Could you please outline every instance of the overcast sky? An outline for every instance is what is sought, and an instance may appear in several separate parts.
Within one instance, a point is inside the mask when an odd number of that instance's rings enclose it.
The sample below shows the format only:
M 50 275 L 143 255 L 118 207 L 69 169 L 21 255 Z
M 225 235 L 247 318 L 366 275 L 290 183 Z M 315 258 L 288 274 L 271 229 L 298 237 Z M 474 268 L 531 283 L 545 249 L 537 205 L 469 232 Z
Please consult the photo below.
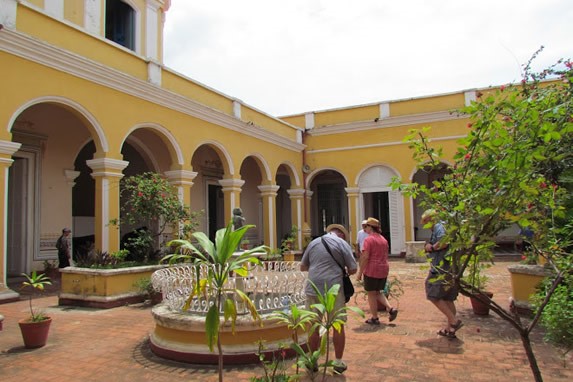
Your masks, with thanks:
M 443 93 L 520 81 L 523 65 L 541 45 L 545 48 L 536 61 L 535 67 L 541 69 L 561 58 L 573 58 L 573 0 L 242 0 L 172 0 L 172 5 L 166 15 L 164 57 L 165 64 L 180 73 L 269 114 L 276 116 Z

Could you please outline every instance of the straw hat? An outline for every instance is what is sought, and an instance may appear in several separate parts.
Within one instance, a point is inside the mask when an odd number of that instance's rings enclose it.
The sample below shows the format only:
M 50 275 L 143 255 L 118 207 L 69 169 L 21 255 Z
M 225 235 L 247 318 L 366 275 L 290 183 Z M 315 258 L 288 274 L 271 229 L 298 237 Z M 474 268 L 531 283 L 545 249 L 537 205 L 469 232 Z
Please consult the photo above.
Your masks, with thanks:
M 380 227 L 380 222 L 376 219 L 372 217 L 370 217 L 366 220 L 366 224 L 373 227 Z
M 328 233 L 335 228 L 340 230 L 340 231 L 344 233 L 346 242 L 349 242 L 349 233 L 345 227 L 339 224 L 329 224 L 331 225 L 327 226 L 326 231 Z

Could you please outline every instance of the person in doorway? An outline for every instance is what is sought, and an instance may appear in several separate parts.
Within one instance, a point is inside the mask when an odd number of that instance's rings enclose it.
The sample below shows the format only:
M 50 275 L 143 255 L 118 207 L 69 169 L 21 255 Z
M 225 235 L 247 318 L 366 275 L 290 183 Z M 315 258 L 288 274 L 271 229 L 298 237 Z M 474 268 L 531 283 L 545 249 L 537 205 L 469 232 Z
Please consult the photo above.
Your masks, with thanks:
M 58 267 L 61 268 L 69 267 L 71 262 L 71 229 L 65 227 L 62 231 L 62 235 L 58 239 L 56 243 L 56 247 L 58 251 L 58 263 L 59 261 Z
M 365 229 L 367 225 L 367 220 L 363 220 L 361 224 L 362 228 L 357 234 L 357 238 L 356 251 L 357 256 L 355 257 L 359 258 L 362 250 L 363 243 L 365 239 L 368 235 L 368 233 L 366 233 Z
M 335 284 L 339 284 L 340 288 L 336 299 L 334 311 L 338 310 L 345 306 L 345 299 L 343 287 L 343 273 L 341 266 L 345 267 L 349 275 L 356 273 L 357 267 L 350 244 L 345 240 L 347 233 L 345 228 L 337 224 L 328 226 L 326 234 L 313 240 L 306 249 L 302 258 L 300 270 L 309 272 L 308 279 L 314 283 L 318 290 L 323 293 Z M 342 359 L 345 346 L 344 324 L 339 332 L 335 330 L 333 336 L 333 341 L 335 353 L 334 371 L 340 375 L 348 368 Z M 319 301 L 311 284 L 307 283 L 305 289 L 307 309 Z M 316 331 L 310 335 L 309 342 L 310 348 L 314 351 L 319 348 L 320 334 Z M 330 254 L 323 243 L 323 238 L 333 255 Z
M 369 217 L 366 221 L 366 226 L 365 231 L 368 235 L 364 240 L 359 260 L 360 268 L 357 277 L 360 281 L 364 275 L 364 288 L 367 293 L 369 307 L 371 316 L 365 323 L 372 325 L 380 325 L 378 314 L 378 304 L 382 305 L 388 313 L 390 322 L 394 321 L 398 314 L 398 310 L 391 305 L 383 292 L 386 285 L 389 272 L 389 264 L 388 260 L 389 250 L 389 246 L 387 241 L 381 234 L 380 222 L 376 218 Z
M 426 243 L 424 248 L 427 255 L 431 260 L 430 266 L 430 270 L 425 282 L 425 288 L 427 299 L 446 317 L 447 325 L 438 331 L 438 335 L 452 338 L 456 338 L 456 333 L 463 325 L 462 321 L 457 318 L 457 311 L 454 301 L 457 299 L 458 291 L 449 272 L 451 263 L 447 255 L 448 249 L 448 244 L 443 241 L 446 231 L 443 223 L 439 221 L 437 211 L 430 209 L 424 212 L 421 219 L 421 223 L 426 227 L 430 224 L 431 232 L 431 237 Z

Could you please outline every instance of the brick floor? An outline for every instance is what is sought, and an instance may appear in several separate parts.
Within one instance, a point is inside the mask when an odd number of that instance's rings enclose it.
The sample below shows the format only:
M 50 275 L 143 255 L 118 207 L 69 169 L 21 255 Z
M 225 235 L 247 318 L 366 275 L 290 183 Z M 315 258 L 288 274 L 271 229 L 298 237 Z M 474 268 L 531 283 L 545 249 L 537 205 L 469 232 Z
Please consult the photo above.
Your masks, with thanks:
M 524 381 L 533 380 L 518 334 L 508 323 L 493 315 L 484 317 L 473 316 L 468 298 L 460 297 L 457 306 L 465 325 L 458 333 L 458 339 L 451 340 L 437 336 L 436 332 L 443 324 L 443 318 L 424 297 L 423 282 L 427 271 L 419 264 L 408 264 L 399 259 L 391 262 L 391 273 L 402 281 L 405 292 L 397 305 L 400 311 L 398 319 L 391 324 L 382 316 L 383 325 L 376 327 L 367 326 L 356 316 L 350 316 L 347 328 L 347 344 L 344 358 L 349 367 L 344 376 L 329 376 L 328 381 L 505 381 L 509 380 Z M 40 381 L 152 381 L 157 382 L 178 380 L 199 381 L 218 381 L 216 367 L 184 364 L 160 359 L 149 351 L 148 334 L 154 326 L 149 306 L 141 304 L 103 310 L 57 306 L 57 295 L 34 300 L 35 306 L 44 308 L 53 318 L 48 344 L 41 349 L 30 350 L 24 349 L 17 321 L 27 316 L 27 300 L 0 305 L 0 314 L 5 316 L 4 329 L 0 334 L 0 381 L 5 382 L 29 380 Z M 534 349 L 545 381 L 573 381 L 572 355 L 562 356 L 559 350 L 543 341 L 541 328 L 532 333 Z M 508 261 L 499 261 L 486 272 L 492 277 L 490 287 L 497 301 L 506 307 L 510 292 Z M 259 366 L 246 366 L 225 367 L 225 380 L 248 381 L 250 377 L 263 374 Z M 360 292 L 352 303 L 367 311 L 367 304 Z

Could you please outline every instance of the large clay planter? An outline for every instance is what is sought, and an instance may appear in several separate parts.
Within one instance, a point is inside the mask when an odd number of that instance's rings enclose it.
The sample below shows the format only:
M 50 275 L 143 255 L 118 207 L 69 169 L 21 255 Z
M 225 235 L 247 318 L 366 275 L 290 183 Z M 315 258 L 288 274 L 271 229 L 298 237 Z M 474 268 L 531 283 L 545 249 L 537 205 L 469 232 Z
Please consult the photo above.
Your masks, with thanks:
M 531 296 L 535 294 L 537 288 L 544 278 L 551 275 L 550 270 L 541 265 L 535 265 L 518 264 L 507 267 L 511 277 L 512 298 L 516 308 L 519 313 L 527 314 L 532 312 L 530 301 Z
M 477 299 L 470 296 L 470 300 L 474 314 L 477 315 L 484 316 L 489 315 L 489 310 L 490 310 L 488 305 L 483 303 Z M 489 298 L 493 298 L 493 293 L 489 292 L 484 292 Z
M 406 247 L 405 262 L 410 263 L 423 263 L 427 261 L 424 250 L 425 241 L 406 241 Z
M 142 302 L 146 299 L 146 292 L 139 289 L 135 283 L 142 278 L 149 278 L 153 272 L 166 267 L 162 265 L 132 267 L 116 269 L 97 269 L 73 267 L 69 267 L 61 269 L 62 280 L 61 283 L 61 291 L 59 297 L 59 305 L 67 305 L 100 308 L 111 308 L 128 304 Z
M 26 348 L 30 349 L 44 347 L 47 341 L 50 325 L 53 319 L 49 318 L 45 320 L 37 322 L 32 322 L 27 319 L 21 320 L 19 322 L 20 327 L 24 343 Z

